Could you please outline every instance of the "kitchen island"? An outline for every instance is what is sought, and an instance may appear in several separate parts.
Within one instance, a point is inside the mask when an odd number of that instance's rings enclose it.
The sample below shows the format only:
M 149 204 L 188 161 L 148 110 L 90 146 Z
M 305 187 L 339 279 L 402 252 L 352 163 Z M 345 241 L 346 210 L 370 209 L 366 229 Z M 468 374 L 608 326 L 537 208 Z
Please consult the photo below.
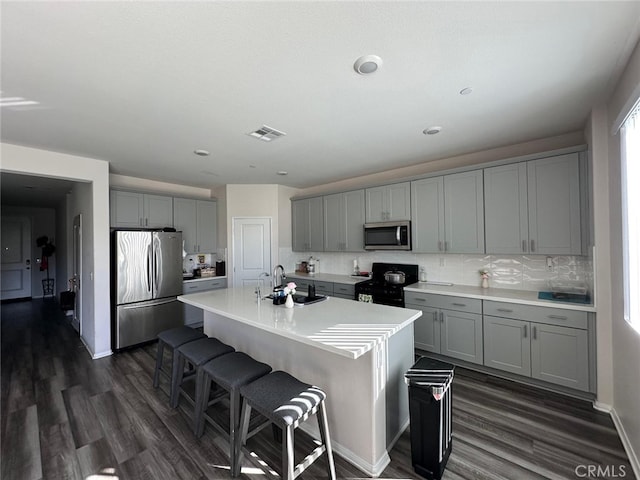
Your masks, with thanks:
M 421 311 L 353 301 L 330 297 L 321 302 L 289 309 L 265 299 L 258 300 L 253 287 L 223 289 L 180 296 L 178 300 L 204 310 L 204 332 L 272 366 L 274 370 L 284 370 L 305 382 L 315 384 L 327 392 L 328 420 L 335 452 L 371 476 L 379 476 L 390 461 L 388 452 L 409 423 L 407 387 L 404 383 L 404 373 L 414 362 L 413 322 L 422 315 Z M 306 422 L 303 427 L 317 437 L 317 430 L 313 422 Z

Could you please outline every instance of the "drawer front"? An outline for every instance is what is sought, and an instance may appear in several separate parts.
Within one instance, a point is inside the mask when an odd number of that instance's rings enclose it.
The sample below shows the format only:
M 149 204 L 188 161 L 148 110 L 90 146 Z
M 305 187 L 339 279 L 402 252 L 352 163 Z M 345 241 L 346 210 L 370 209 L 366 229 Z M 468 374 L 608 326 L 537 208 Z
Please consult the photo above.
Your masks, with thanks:
M 183 293 L 185 294 L 218 289 L 222 288 L 226 288 L 227 284 L 227 279 L 210 279 L 212 280 L 207 280 L 188 282 L 183 282 Z
M 549 307 L 543 307 L 502 302 L 488 301 L 484 301 L 484 314 L 498 317 L 518 319 L 553 325 L 584 329 L 588 328 L 588 313 L 580 311 L 561 309 Z
M 314 281 L 315 286 L 316 290 L 316 293 L 326 295 L 333 295 L 334 291 L 334 285 L 332 282 Z
M 333 286 L 334 296 L 339 296 L 337 295 L 348 297 L 354 300 L 355 294 L 355 286 L 351 284 L 346 284 L 334 283 Z
M 226 288 L 227 284 L 227 280 L 225 279 L 211 279 L 213 280 L 208 280 L 200 282 L 201 283 L 205 284 L 205 290 L 210 290 L 217 289 Z
M 422 305 L 431 307 L 471 313 L 482 313 L 482 301 L 478 299 L 473 299 L 462 297 L 413 292 L 409 292 L 405 291 L 405 304 Z
M 304 291 L 304 292 L 308 291 L 309 287 L 313 282 L 305 280 L 299 279 L 292 279 L 292 280 L 296 285 L 296 290 Z

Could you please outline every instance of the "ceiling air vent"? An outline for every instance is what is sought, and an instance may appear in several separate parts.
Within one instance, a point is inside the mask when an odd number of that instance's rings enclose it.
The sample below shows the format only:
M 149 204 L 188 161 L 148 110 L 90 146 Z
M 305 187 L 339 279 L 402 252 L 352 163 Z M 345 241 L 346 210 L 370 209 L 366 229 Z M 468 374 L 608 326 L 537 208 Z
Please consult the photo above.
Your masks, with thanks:
M 286 135 L 286 133 L 277 130 L 267 126 L 263 125 L 262 127 L 252 132 L 248 133 L 248 135 L 256 138 L 266 142 L 276 139 L 282 136 Z

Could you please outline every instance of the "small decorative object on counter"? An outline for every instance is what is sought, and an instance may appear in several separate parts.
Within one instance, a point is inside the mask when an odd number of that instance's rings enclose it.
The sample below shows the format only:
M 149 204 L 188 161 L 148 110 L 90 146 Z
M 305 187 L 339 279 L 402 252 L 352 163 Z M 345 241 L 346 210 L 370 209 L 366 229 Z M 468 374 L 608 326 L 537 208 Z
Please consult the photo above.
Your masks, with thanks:
M 427 282 L 427 275 L 426 270 L 424 267 L 420 267 L 419 276 L 419 281 L 425 283 L 423 282 Z
M 483 269 L 479 271 L 481 278 L 481 287 L 484 288 L 489 288 L 489 279 L 490 275 L 488 270 L 484 269 Z
M 293 282 L 289 282 L 284 288 L 283 290 L 286 296 L 285 307 L 288 308 L 293 308 L 294 304 L 293 298 L 292 295 L 295 294 L 296 290 L 296 284 Z

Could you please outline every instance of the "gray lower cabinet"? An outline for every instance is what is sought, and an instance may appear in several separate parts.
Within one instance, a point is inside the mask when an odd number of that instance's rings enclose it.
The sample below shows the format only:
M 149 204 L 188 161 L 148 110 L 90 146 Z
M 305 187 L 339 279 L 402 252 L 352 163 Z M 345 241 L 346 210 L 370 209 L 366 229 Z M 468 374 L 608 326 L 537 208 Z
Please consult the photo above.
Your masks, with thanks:
M 296 285 L 296 289 L 302 292 L 307 292 L 310 285 L 314 285 L 316 290 L 316 295 L 321 295 L 332 296 L 351 300 L 355 300 L 355 286 L 352 284 L 337 283 L 304 278 L 304 279 L 291 276 L 288 281 L 293 281 Z
M 589 391 L 589 339 L 587 313 L 583 312 L 489 301 L 484 301 L 484 362 L 486 366 L 583 391 Z
M 214 278 L 209 279 L 183 282 L 183 294 L 193 293 L 219 289 L 227 287 L 227 278 Z M 183 308 L 185 321 L 185 325 L 198 326 L 203 324 L 203 310 L 188 304 L 183 304 Z
M 414 322 L 414 340 L 416 348 L 477 364 L 483 364 L 482 309 L 480 300 L 452 296 L 405 292 L 405 307 L 422 310 L 423 315 Z
M 333 296 L 335 297 L 352 300 L 355 300 L 355 285 L 351 284 L 333 283 Z

